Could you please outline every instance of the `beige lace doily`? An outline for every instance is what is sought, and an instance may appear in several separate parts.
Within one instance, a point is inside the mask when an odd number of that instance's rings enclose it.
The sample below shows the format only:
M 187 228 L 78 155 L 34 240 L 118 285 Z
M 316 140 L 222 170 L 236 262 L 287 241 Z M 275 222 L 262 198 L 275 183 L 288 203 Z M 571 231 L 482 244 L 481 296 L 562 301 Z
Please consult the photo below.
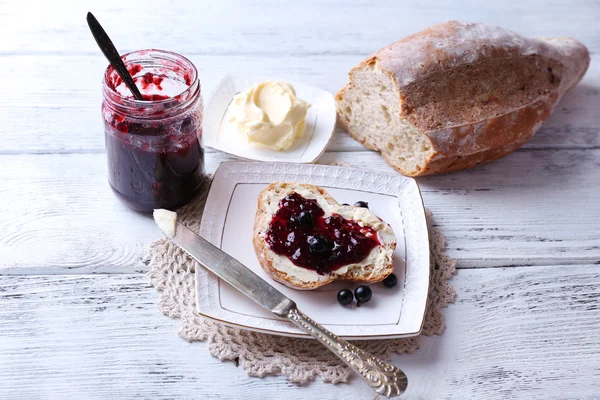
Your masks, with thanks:
M 196 312 L 194 273 L 198 264 L 173 244 L 163 239 L 153 243 L 150 249 L 150 271 L 148 275 L 151 283 L 160 292 L 158 304 L 159 310 L 169 317 L 182 319 L 178 334 L 190 342 L 207 340 L 210 353 L 221 360 L 230 360 L 244 368 L 249 375 L 260 377 L 268 375 L 286 375 L 291 382 L 302 384 L 319 377 L 324 381 L 332 383 L 347 382 L 352 374 L 351 370 L 331 353 L 327 351 L 315 340 L 291 338 L 247 331 L 225 326 L 205 318 Z M 431 213 L 427 210 L 427 218 L 430 229 L 432 272 L 427 311 L 422 331 L 423 335 L 441 334 L 444 328 L 441 308 L 454 301 L 455 293 L 448 281 L 455 272 L 455 262 L 443 253 L 445 245 L 443 235 L 436 229 L 431 227 Z M 401 339 L 360 341 L 355 343 L 367 351 L 388 360 L 391 353 L 410 353 L 419 348 L 419 337 Z M 210 184 L 208 180 L 203 189 L 195 200 L 178 211 L 178 219 L 192 230 L 199 231 L 202 212 Z

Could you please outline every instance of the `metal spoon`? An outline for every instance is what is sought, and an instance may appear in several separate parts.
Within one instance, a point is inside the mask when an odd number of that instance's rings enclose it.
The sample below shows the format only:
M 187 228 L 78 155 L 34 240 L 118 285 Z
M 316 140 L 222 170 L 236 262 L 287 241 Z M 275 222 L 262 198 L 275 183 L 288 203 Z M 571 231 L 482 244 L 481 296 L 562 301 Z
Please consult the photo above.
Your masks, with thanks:
M 137 100 L 145 100 L 136 85 L 132 77 L 127 69 L 114 45 L 96 18 L 89 11 L 87 14 L 87 22 L 92 33 L 100 49 L 118 74 Z

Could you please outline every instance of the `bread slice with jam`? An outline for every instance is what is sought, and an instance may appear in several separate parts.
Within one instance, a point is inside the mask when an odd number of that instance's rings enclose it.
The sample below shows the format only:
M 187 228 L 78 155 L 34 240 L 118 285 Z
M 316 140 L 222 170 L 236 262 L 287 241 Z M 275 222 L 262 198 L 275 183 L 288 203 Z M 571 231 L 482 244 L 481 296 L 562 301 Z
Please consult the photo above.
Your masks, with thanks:
M 361 207 L 339 204 L 323 189 L 314 185 L 291 182 L 278 182 L 270 185 L 259 194 L 258 207 L 255 219 L 253 244 L 261 267 L 276 281 L 293 288 L 303 290 L 312 290 L 339 279 L 343 280 L 365 282 L 380 282 L 393 272 L 393 255 L 396 245 L 396 238 L 390 225 L 383 221 L 366 207 Z

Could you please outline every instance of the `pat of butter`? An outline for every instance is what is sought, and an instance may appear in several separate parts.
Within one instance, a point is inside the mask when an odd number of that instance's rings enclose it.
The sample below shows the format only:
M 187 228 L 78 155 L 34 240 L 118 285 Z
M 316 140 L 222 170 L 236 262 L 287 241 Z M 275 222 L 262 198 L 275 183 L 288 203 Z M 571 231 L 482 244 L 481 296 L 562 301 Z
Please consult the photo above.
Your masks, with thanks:
M 174 237 L 176 228 L 177 216 L 176 212 L 171 211 L 164 209 L 155 209 L 153 212 L 153 217 L 156 223 L 166 236 L 170 237 Z
M 311 105 L 297 97 L 294 89 L 291 85 L 278 81 L 266 81 L 255 85 L 248 90 L 236 95 L 233 100 L 230 121 L 236 123 L 239 131 L 244 135 L 249 143 L 255 143 L 274 150 L 283 151 L 291 147 L 295 139 L 303 136 L 305 128 L 305 121 L 307 110 Z

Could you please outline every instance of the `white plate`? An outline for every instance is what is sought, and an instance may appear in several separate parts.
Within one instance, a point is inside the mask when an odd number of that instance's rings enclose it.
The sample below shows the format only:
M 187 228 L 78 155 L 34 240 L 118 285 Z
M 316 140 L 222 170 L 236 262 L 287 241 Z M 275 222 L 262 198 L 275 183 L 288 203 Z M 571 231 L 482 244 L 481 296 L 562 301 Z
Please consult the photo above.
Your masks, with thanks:
M 207 102 L 204 124 L 203 138 L 206 146 L 246 159 L 258 161 L 312 163 L 323 153 L 333 136 L 336 119 L 336 113 L 335 102 L 332 94 L 324 90 L 298 82 L 283 80 L 293 86 L 298 97 L 311 104 L 306 117 L 306 126 L 304 136 L 296 140 L 290 149 L 283 151 L 276 151 L 248 143 L 234 124 L 230 122 L 229 107 L 235 94 L 249 89 L 253 85 L 273 78 L 250 75 L 228 75 L 220 82 Z
M 426 306 L 430 274 L 428 233 L 421 195 L 416 180 L 399 175 L 385 174 L 372 171 L 320 165 L 278 163 L 230 162 L 221 164 L 217 170 L 209 193 L 201 224 L 200 235 L 238 260 L 297 303 L 302 311 L 338 335 L 348 339 L 390 338 L 413 336 L 420 333 Z M 359 284 L 336 282 L 312 291 L 298 291 L 275 282 L 260 267 L 252 245 L 253 227 L 259 193 L 269 184 L 278 181 L 290 181 L 320 185 L 340 203 L 353 203 L 359 200 L 368 201 L 371 210 L 391 225 L 397 237 L 397 247 L 394 254 L 395 272 L 400 282 L 393 288 L 386 288 L 380 283 L 370 285 L 373 291 L 372 301 L 360 306 L 344 307 L 337 303 L 336 294 L 342 288 L 355 288 Z M 202 315 L 236 327 L 281 335 L 303 337 L 308 336 L 291 323 L 276 317 L 203 268 L 197 268 L 196 273 L 197 307 Z

